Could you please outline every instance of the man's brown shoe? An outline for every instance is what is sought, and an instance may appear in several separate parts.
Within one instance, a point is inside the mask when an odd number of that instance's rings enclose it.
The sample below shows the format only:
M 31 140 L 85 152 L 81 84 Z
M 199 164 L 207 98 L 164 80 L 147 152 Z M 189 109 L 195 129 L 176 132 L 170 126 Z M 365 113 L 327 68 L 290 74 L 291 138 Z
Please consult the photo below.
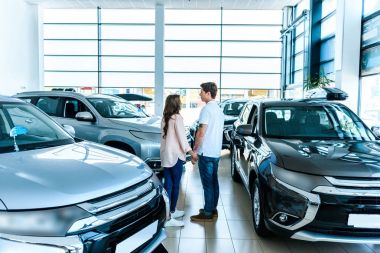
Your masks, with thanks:
M 214 218 L 218 217 L 218 210 L 214 210 L 212 213 L 212 215 Z M 203 209 L 199 209 L 199 213 L 204 213 L 204 209 L 202 208 Z
M 203 212 L 198 213 L 200 214 L 194 215 L 190 217 L 191 221 L 204 222 L 210 222 L 214 221 L 214 219 L 213 215 L 207 215 Z

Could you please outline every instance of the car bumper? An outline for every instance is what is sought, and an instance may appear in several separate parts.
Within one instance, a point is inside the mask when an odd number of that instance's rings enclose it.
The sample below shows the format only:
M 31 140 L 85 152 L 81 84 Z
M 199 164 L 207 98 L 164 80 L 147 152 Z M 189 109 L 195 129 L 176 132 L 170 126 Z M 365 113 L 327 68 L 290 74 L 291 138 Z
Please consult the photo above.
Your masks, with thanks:
M 295 234 L 290 237 L 293 239 L 295 239 L 307 241 L 314 241 L 312 242 L 321 241 L 331 242 L 348 243 L 357 243 L 376 244 L 380 244 L 380 238 L 376 237 L 373 238 L 369 237 L 347 236 L 328 234 L 324 234 L 307 231 L 300 231 L 295 233 Z
M 40 253 L 103 253 L 136 252 L 152 252 L 166 237 L 166 232 L 163 227 L 167 217 L 167 204 L 163 196 L 159 195 L 148 203 L 148 204 L 125 216 L 84 233 L 62 237 L 41 237 L 19 236 L 0 234 L 0 252 L 5 253 L 17 252 Z M 128 247 L 127 251 L 119 247 Z
M 371 192 L 369 191 L 363 191 L 361 196 L 359 190 L 355 189 L 348 191 L 335 191 L 342 195 L 335 195 L 330 192 L 325 193 L 314 191 L 311 193 L 300 190 L 282 182 L 281 184 L 290 190 L 294 191 L 308 199 L 309 204 L 305 216 L 298 222 L 292 225 L 284 226 L 273 220 L 273 217 L 268 215 L 265 221 L 268 228 L 273 232 L 296 239 L 310 241 L 321 241 L 351 243 L 371 243 L 376 244 L 380 243 L 380 229 L 378 226 L 380 220 L 370 228 L 351 225 L 349 221 L 350 214 L 369 215 L 368 220 L 380 213 L 380 197 L 375 194 L 368 196 Z M 318 203 L 317 205 L 309 205 L 313 202 Z
M 40 253 L 83 253 L 89 251 L 84 251 L 84 245 L 78 236 L 74 237 L 63 237 L 59 238 L 51 237 L 40 238 L 28 237 L 20 237 L 16 238 L 12 237 L 8 238 L 0 238 L 0 246 L 1 252 L 6 253 L 17 252 Z M 151 252 L 159 246 L 164 239 L 166 239 L 167 235 L 165 230 L 161 229 L 153 238 L 139 248 L 142 252 Z M 106 251 L 109 252 L 116 252 L 114 251 Z

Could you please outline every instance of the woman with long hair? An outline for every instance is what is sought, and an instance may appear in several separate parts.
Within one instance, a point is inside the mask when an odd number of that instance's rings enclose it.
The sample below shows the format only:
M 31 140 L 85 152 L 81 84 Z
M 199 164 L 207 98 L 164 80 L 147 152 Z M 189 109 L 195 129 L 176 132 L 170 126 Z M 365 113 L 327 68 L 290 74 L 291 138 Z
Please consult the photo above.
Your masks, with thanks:
M 184 211 L 176 210 L 176 206 L 179 194 L 180 182 L 184 165 L 186 161 L 186 154 L 189 153 L 193 158 L 194 154 L 187 141 L 183 119 L 179 112 L 181 108 L 180 95 L 170 95 L 166 98 L 161 127 L 161 140 L 160 153 L 162 165 L 164 168 L 164 187 L 168 194 L 170 202 L 170 208 L 171 216 L 170 220 L 166 222 L 165 226 L 184 226 L 184 222 L 176 219 L 184 216 Z

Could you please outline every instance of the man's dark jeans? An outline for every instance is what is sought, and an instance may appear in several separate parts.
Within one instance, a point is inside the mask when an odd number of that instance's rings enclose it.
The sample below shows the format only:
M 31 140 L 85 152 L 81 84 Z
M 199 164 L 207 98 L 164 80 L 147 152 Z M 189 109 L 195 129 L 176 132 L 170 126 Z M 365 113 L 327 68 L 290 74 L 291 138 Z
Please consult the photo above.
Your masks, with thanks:
M 200 173 L 201 181 L 203 186 L 205 203 L 204 210 L 205 215 L 212 215 L 212 212 L 217 209 L 217 207 L 219 196 L 218 170 L 219 158 L 215 158 L 199 155 L 198 165 Z
M 184 161 L 178 159 L 177 163 L 172 167 L 168 168 L 164 167 L 164 187 L 168 194 L 170 203 L 170 211 L 174 213 L 176 206 L 179 194 L 179 192 L 180 182 L 183 170 Z

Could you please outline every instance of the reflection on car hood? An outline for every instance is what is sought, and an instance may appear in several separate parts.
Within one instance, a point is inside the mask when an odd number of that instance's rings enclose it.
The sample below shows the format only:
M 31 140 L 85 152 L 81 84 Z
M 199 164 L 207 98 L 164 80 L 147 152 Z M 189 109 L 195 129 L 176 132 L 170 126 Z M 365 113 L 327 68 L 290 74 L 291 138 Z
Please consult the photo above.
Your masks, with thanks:
M 45 208 L 70 205 L 82 202 L 127 188 L 151 176 L 152 172 L 138 157 L 122 151 L 94 143 L 83 142 L 50 148 L 2 154 L 0 162 L 0 183 L 1 187 L 0 198 L 9 210 L 24 209 Z
M 161 117 L 155 116 L 151 117 L 141 118 L 123 118 L 113 119 L 115 118 L 110 119 L 108 119 L 114 123 L 121 125 L 125 125 L 140 131 L 147 132 L 156 133 L 160 133 L 161 131 Z
M 329 176 L 352 177 L 380 177 L 380 143 L 376 141 L 314 141 L 286 140 L 272 139 L 267 139 L 267 143 L 274 152 L 283 162 L 282 166 L 287 169 L 295 171 L 318 175 Z

